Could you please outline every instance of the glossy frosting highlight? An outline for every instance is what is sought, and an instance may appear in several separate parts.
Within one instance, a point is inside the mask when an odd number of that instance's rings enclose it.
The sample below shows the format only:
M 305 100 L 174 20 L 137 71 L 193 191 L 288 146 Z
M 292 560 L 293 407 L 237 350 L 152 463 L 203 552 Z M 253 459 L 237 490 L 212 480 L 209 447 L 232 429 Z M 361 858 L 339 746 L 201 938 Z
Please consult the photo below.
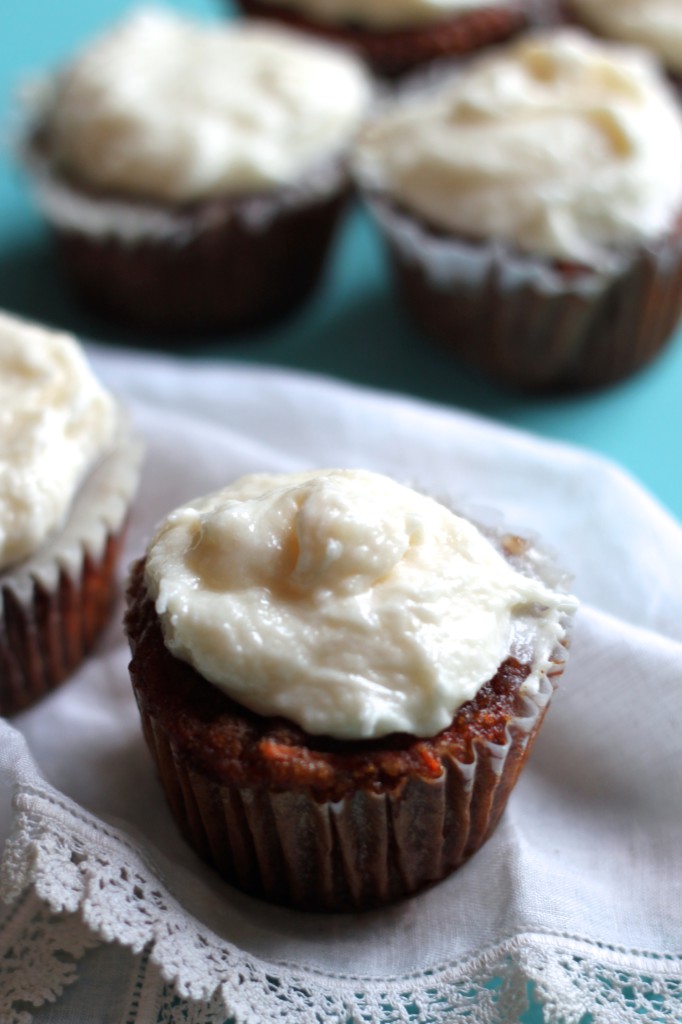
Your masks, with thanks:
M 402 731 L 421 736 L 432 736 L 449 724 L 456 709 L 474 696 L 519 642 L 533 666 L 525 685 L 533 691 L 564 634 L 562 613 L 574 607 L 573 599 L 514 569 L 476 527 L 432 499 L 374 473 L 358 470 L 326 470 L 309 473 L 249 476 L 171 513 L 160 525 L 147 551 L 145 583 L 156 606 L 167 648 L 232 697 L 260 714 L 285 716 L 311 733 L 350 739 L 371 738 Z
M 607 37 L 643 46 L 652 50 L 670 70 L 682 74 L 682 0 L 620 0 L 610 3 L 605 0 L 570 0 L 571 7 L 586 25 Z

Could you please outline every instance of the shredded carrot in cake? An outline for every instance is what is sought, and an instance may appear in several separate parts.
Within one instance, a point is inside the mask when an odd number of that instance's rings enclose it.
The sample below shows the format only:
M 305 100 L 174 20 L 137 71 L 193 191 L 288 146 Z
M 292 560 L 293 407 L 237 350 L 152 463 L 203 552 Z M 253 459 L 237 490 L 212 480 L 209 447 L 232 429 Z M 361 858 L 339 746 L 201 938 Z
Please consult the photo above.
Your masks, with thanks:
M 434 777 L 437 777 L 442 774 L 443 770 L 440 760 L 432 754 L 429 750 L 422 746 L 418 746 L 416 749 L 421 759 L 429 774 Z
M 262 754 L 266 759 L 283 761 L 291 759 L 293 753 L 292 749 L 289 745 L 278 743 L 272 740 L 266 739 L 259 744 Z

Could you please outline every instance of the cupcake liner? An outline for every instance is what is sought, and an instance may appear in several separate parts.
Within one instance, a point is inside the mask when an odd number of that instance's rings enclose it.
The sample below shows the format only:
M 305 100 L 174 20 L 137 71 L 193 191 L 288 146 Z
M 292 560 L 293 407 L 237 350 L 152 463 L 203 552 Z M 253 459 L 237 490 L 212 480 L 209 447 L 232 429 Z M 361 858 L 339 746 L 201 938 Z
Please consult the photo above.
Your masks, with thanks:
M 370 198 L 370 206 L 386 241 L 398 290 L 415 324 L 462 359 L 504 383 L 525 389 L 566 390 L 604 386 L 632 374 L 653 359 L 669 340 L 682 313 L 682 230 L 677 223 L 669 234 L 645 247 L 613 254 L 604 270 L 564 266 L 514 252 L 499 242 L 478 242 L 437 233 L 413 217 L 380 198 Z
M 141 449 L 130 433 L 127 424 L 122 424 L 114 449 L 101 461 L 83 484 L 75 500 L 66 524 L 31 557 L 0 573 L 2 616 L 0 620 L 0 714 L 9 715 L 29 706 L 60 683 L 82 662 L 108 620 L 119 587 L 116 570 L 131 501 L 137 485 Z
M 295 908 L 316 911 L 354 911 L 380 906 L 412 895 L 445 877 L 468 859 L 492 834 L 540 727 L 562 664 L 557 662 L 552 678 L 542 677 L 537 694 L 524 695 L 521 710 L 508 722 L 504 745 L 475 740 L 471 764 L 447 755 L 440 757 L 442 772 L 436 779 L 409 774 L 392 789 L 381 793 L 359 788 L 336 801 L 321 801 L 308 789 L 277 791 L 269 787 L 231 785 L 219 782 L 191 762 L 191 756 L 177 746 L 159 718 L 138 700 L 143 730 L 173 816 L 189 844 L 229 882 L 254 895 Z
M 37 204 L 55 232 L 59 255 L 67 276 L 82 298 L 94 308 L 131 326 L 172 332 L 194 329 L 237 329 L 265 324 L 299 305 L 316 286 L 350 190 L 346 165 L 338 154 L 311 169 L 296 185 L 278 187 L 271 192 L 212 200 L 177 208 L 90 193 L 56 174 L 35 138 L 25 148 L 24 162 L 30 173 Z
M 497 8 L 492 0 L 489 8 L 455 14 L 450 17 L 444 12 L 443 19 L 435 23 L 396 30 L 364 29 L 354 25 L 333 24 L 313 20 L 288 8 L 259 0 L 238 0 L 238 5 L 246 15 L 257 18 L 274 19 L 295 29 L 310 32 L 319 37 L 348 46 L 365 59 L 375 73 L 388 78 L 399 76 L 418 66 L 439 58 L 461 56 L 504 41 L 528 26 L 533 3 L 519 3 Z
M 26 102 L 25 124 L 18 126 L 16 147 L 21 162 L 28 172 L 38 206 L 52 225 L 66 232 L 81 232 L 93 238 L 113 238 L 133 246 L 143 242 L 167 241 L 180 248 L 188 244 L 202 233 L 233 221 L 254 232 L 265 231 L 281 215 L 334 197 L 347 186 L 348 174 L 342 155 L 336 152 L 307 171 L 296 183 L 280 186 L 272 191 L 243 195 L 227 201 L 214 200 L 174 207 L 142 200 L 101 194 L 82 187 L 57 173 L 49 158 L 39 125 L 42 110 L 48 101 L 43 89 L 35 85 L 36 97 Z

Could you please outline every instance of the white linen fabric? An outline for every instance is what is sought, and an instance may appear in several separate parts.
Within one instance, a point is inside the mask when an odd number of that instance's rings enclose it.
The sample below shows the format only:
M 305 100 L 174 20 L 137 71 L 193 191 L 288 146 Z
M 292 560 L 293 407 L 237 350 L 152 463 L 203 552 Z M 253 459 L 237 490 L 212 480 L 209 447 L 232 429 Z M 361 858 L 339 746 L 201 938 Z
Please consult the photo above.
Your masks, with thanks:
M 396 906 L 367 914 L 324 917 L 274 908 L 234 891 L 202 864 L 176 834 L 139 730 L 119 613 L 89 662 L 60 690 L 10 722 L 0 720 L 0 836 L 7 836 L 0 885 L 8 909 L 0 933 L 0 1023 L 78 1020 L 68 1001 L 80 993 L 100 1021 L 286 1021 L 291 1024 L 357 1021 L 453 1024 L 515 1021 L 526 1008 L 530 981 L 547 1020 L 578 1024 L 590 1012 L 596 1024 L 645 1024 L 682 1019 L 682 769 L 679 735 L 682 680 L 682 529 L 620 469 L 597 456 L 508 429 L 466 414 L 317 377 L 238 365 L 191 363 L 168 358 L 90 348 L 95 370 L 129 406 L 148 448 L 142 487 L 132 520 L 126 557 L 140 553 L 157 519 L 170 508 L 249 471 L 282 471 L 334 465 L 377 469 L 476 511 L 498 509 L 507 525 L 538 534 L 574 578 L 581 602 L 568 667 L 526 770 L 493 837 L 468 864 L 434 889 Z

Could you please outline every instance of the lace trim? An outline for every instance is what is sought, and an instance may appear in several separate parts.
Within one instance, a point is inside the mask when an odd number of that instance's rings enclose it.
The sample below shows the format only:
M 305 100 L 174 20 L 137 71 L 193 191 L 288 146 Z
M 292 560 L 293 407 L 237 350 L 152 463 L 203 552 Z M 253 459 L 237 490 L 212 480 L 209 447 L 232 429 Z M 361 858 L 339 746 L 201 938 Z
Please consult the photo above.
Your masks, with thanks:
M 0 1024 L 30 1024 L 33 1018 L 32 1011 L 47 1003 L 56 1001 L 66 987 L 78 980 L 77 963 L 87 950 L 101 943 L 99 937 L 87 931 L 78 917 L 56 913 L 25 891 L 0 924 L 0 947 L 3 951 L 0 961 Z
M 117 940 L 139 955 L 139 971 L 131 991 L 128 1024 L 148 1024 L 149 1019 L 170 1024 L 222 1024 L 230 1016 L 240 1024 L 285 1021 L 289 1024 L 336 1024 L 349 1018 L 382 1024 L 496 1024 L 516 1019 L 529 1008 L 529 986 L 545 1010 L 545 1019 L 578 1024 L 590 1013 L 595 1024 L 661 1024 L 682 1020 L 682 956 L 662 956 L 595 943 L 579 936 L 531 933 L 511 937 L 456 964 L 382 980 L 323 973 L 263 962 L 225 941 L 185 913 L 150 865 L 124 836 L 46 788 L 22 787 L 15 798 L 16 818 L 1 869 L 0 888 L 5 898 L 19 900 L 12 912 L 9 949 L 0 962 L 0 992 L 9 993 L 10 1010 L 0 1024 L 30 1024 L 32 1008 L 55 998 L 76 979 L 75 963 L 100 940 Z M 47 906 L 39 911 L 22 895 L 30 885 Z

